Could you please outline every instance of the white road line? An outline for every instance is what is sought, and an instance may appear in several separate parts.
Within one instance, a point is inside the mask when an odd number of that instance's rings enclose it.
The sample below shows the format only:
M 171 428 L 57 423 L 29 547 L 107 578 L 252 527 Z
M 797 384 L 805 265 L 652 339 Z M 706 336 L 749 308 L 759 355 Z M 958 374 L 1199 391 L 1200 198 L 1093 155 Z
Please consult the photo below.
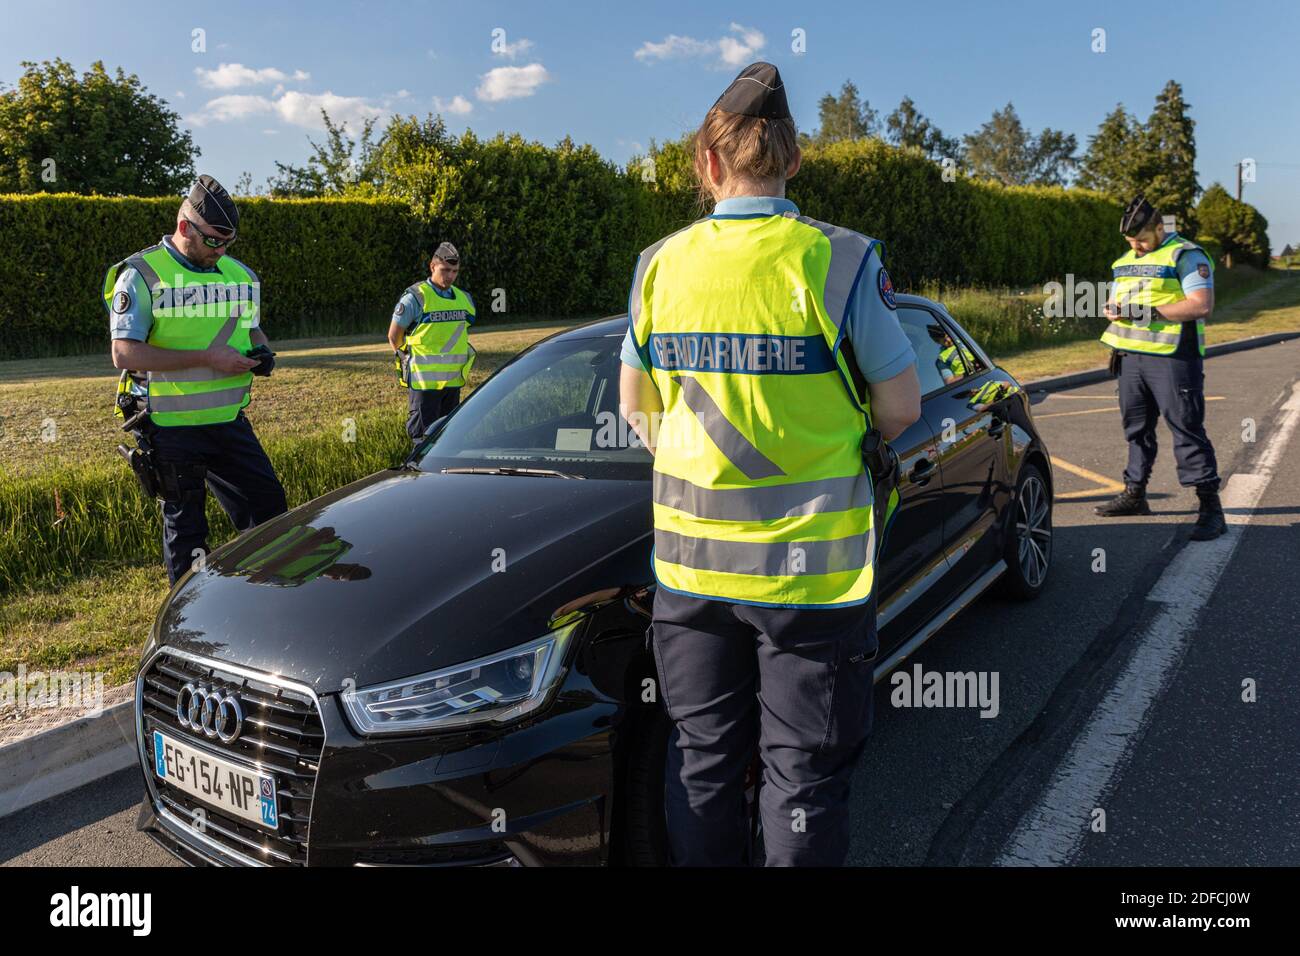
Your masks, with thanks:
M 1198 616 L 1211 597 L 1283 455 L 1300 419 L 1300 384 L 1294 383 L 1276 426 L 1252 473 L 1232 475 L 1221 492 L 1229 532 L 1210 542 L 1189 542 L 1169 564 L 1147 598 L 1163 606 L 1146 630 L 1137 637 L 1134 653 L 1063 759 L 1039 802 L 1023 817 L 994 865 L 1008 866 L 1055 866 L 1071 862 L 1090 826 L 1091 815 L 1128 758 L 1149 717 L 1150 710 L 1179 664 Z

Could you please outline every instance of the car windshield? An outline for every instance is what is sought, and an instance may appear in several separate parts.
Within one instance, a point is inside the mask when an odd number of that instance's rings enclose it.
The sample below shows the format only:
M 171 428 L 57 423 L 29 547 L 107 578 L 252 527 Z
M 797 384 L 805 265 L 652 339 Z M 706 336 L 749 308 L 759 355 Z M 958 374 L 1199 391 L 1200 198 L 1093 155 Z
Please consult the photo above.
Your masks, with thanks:
M 416 464 L 424 471 L 471 469 L 503 470 L 508 474 L 557 474 L 570 477 L 649 480 L 652 458 L 618 412 L 620 352 L 622 332 L 583 338 L 566 337 L 544 342 L 517 357 L 481 386 L 453 413 Z

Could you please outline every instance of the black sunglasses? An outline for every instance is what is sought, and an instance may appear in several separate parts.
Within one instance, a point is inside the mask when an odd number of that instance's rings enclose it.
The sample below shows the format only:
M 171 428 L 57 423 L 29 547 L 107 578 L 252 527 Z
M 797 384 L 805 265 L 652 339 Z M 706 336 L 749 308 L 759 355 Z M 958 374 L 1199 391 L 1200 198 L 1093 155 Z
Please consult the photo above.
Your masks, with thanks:
M 184 217 L 186 222 L 193 227 L 202 239 L 203 244 L 209 248 L 215 249 L 233 244 L 236 240 L 237 233 L 232 233 L 229 238 L 225 238 L 205 233 L 201 227 L 187 217 Z

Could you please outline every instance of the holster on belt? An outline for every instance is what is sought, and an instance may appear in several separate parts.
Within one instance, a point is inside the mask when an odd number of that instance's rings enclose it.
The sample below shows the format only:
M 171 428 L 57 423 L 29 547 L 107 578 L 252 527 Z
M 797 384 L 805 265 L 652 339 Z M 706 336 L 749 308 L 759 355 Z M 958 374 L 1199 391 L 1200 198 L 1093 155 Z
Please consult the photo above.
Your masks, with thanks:
M 863 462 L 873 484 L 873 507 L 876 531 L 876 549 L 877 555 L 883 546 L 886 533 L 899 503 L 898 487 L 900 478 L 900 463 L 896 452 L 884 439 L 879 430 L 873 428 L 865 434 L 861 447 Z
M 191 503 L 202 502 L 206 494 L 206 466 L 199 462 L 172 462 L 160 461 L 152 440 L 159 427 L 151 421 L 146 408 L 123 408 L 119 398 L 119 407 L 128 414 L 122 427 L 132 435 L 136 443 L 135 449 L 120 443 L 116 451 L 126 462 L 139 482 L 146 496 L 171 503 Z
M 1120 375 L 1122 362 L 1123 353 L 1117 349 L 1112 349 L 1108 365 L 1108 371 L 1111 376 L 1116 378 Z

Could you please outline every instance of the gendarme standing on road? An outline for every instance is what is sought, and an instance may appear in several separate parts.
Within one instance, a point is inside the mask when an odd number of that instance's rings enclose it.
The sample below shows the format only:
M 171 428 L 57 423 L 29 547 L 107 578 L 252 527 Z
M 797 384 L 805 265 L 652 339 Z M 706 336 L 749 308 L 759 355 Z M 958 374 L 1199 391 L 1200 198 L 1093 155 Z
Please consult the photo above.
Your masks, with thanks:
M 757 62 L 744 70 L 709 111 L 695 139 L 695 172 L 714 207 L 712 214 L 642 251 L 635 269 L 620 391 L 623 412 L 654 456 L 653 483 L 655 597 L 651 632 L 662 700 L 676 729 L 669 750 L 666 802 L 671 861 L 677 865 L 739 865 L 748 861 L 744 776 L 757 750 L 764 766 L 759 802 L 768 865 L 839 865 L 849 849 L 849 782 L 871 726 L 875 615 L 873 480 L 866 461 L 876 461 L 880 434 L 892 439 L 920 416 L 915 354 L 897 319 L 893 289 L 874 239 L 803 215 L 783 194 L 802 160 L 782 81 L 775 66 Z
M 453 284 L 460 267 L 459 253 L 451 243 L 442 241 L 429 262 L 430 277 L 409 287 L 401 297 L 394 311 L 387 338 L 396 353 L 399 381 L 409 392 L 408 434 L 415 443 L 432 424 L 455 409 L 476 354 L 469 342 L 469 327 L 475 319 L 475 306 L 469 294 Z
M 178 210 L 174 233 L 109 268 L 103 284 L 104 303 L 109 312 L 114 367 L 122 369 L 116 411 L 138 443 L 135 450 L 120 447 L 148 492 L 162 500 L 164 558 L 172 583 L 207 553 L 206 489 L 210 488 L 236 528 L 243 531 L 286 511 L 285 492 L 242 409 L 250 402 L 252 375 L 270 376 L 275 357 L 262 330 L 260 284 L 254 271 L 224 252 L 237 240 L 239 213 L 231 197 L 214 178 L 201 175 Z
M 1200 503 L 1192 540 L 1210 540 L 1227 530 L 1218 494 L 1220 483 L 1215 452 L 1204 427 L 1204 322 L 1214 308 L 1213 263 L 1202 248 L 1174 232 L 1166 234 L 1158 211 L 1140 195 L 1126 207 L 1120 227 L 1131 249 L 1113 263 L 1113 289 L 1106 309 L 1110 324 L 1100 340 L 1112 347 L 1112 370 L 1118 365 L 1120 409 L 1129 450 L 1123 493 L 1095 510 L 1106 517 L 1150 514 L 1145 491 L 1157 454 L 1156 424 L 1162 414 L 1172 433 L 1180 485 L 1194 487 Z

